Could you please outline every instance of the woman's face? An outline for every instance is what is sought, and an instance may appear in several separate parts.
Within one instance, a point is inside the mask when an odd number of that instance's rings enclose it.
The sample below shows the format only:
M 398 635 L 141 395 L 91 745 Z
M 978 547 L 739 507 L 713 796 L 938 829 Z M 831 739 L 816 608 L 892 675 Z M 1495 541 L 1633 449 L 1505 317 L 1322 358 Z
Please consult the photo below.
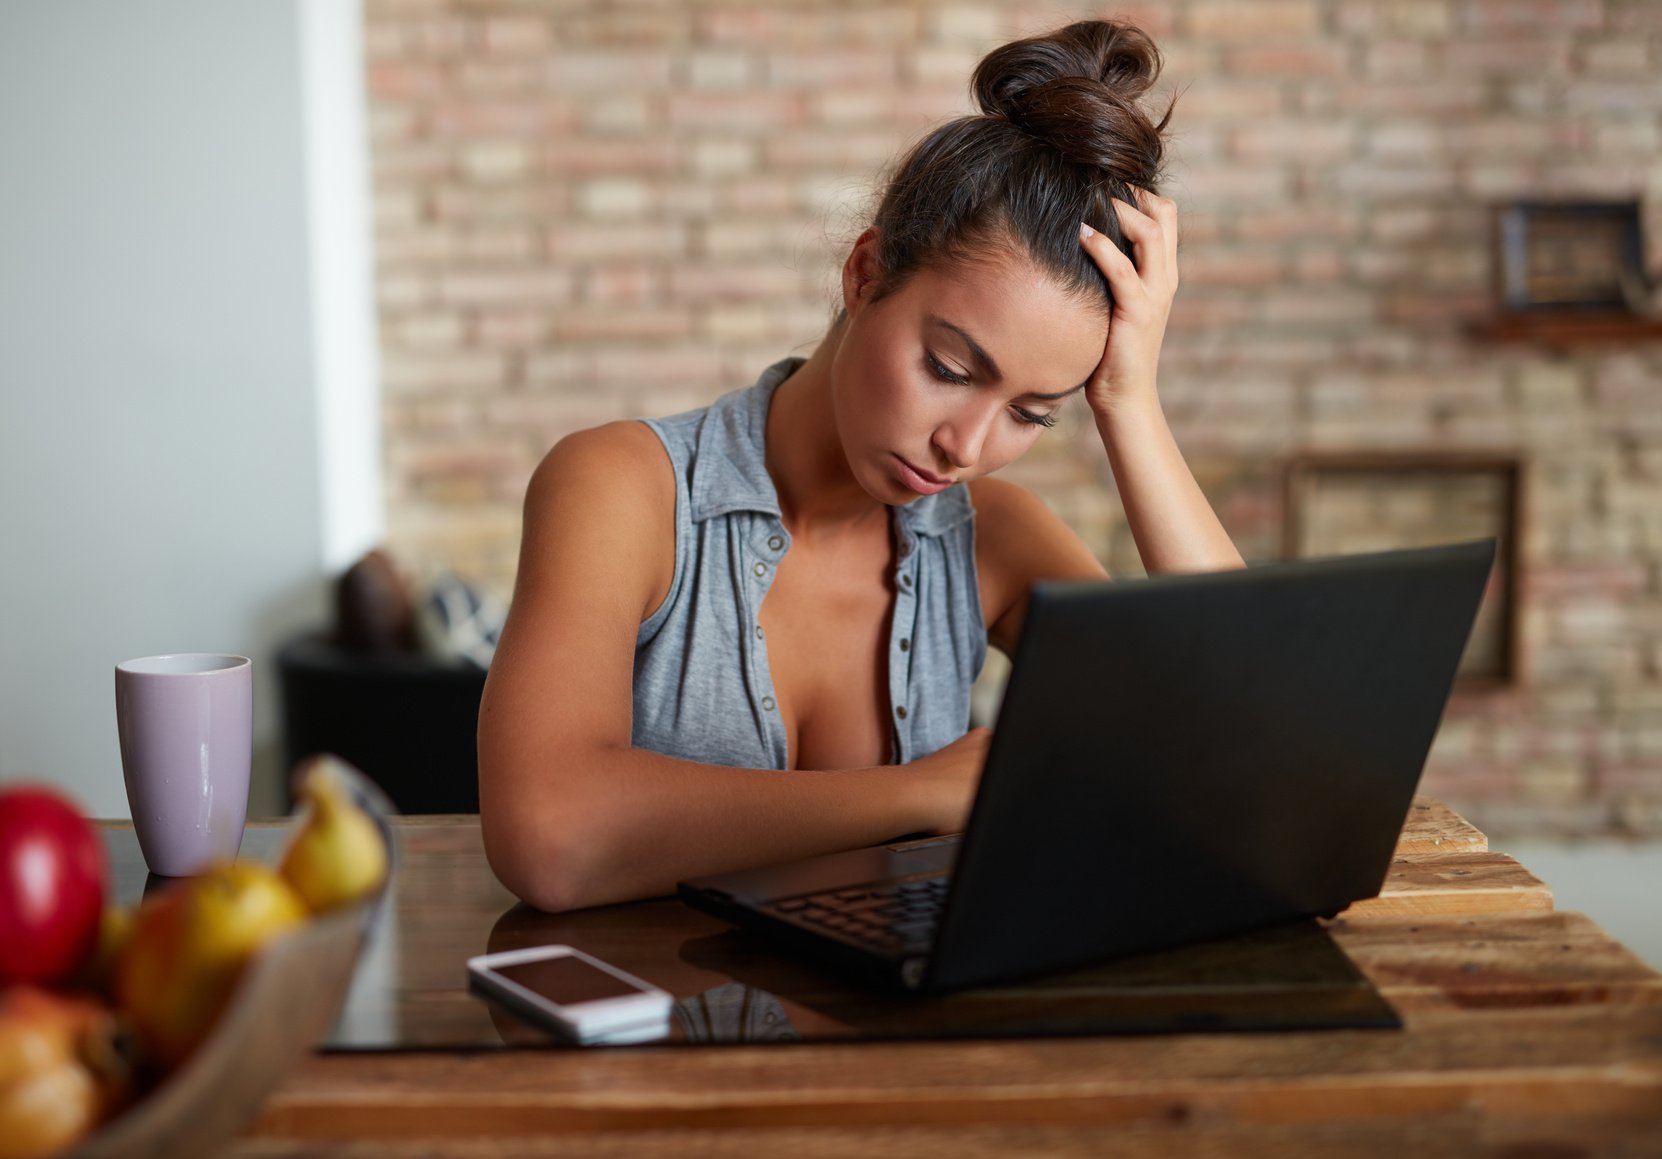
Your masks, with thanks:
M 1107 310 L 1068 292 L 1024 256 L 998 253 L 977 260 L 918 273 L 893 294 L 872 301 L 873 280 L 863 276 L 861 263 L 870 256 L 870 233 L 857 244 L 844 275 L 844 297 L 849 316 L 832 366 L 832 397 L 839 437 L 854 477 L 872 497 L 897 506 L 998 470 L 1028 450 L 1052 422 L 1066 396 L 1085 386 L 1103 355 L 1107 333 Z

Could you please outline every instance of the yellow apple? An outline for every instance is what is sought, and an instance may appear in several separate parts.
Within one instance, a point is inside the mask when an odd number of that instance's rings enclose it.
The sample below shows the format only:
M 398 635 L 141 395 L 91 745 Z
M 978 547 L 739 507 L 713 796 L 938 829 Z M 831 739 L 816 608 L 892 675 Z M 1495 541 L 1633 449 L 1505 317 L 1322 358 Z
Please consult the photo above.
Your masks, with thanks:
M 254 861 L 222 862 L 149 898 L 140 908 L 115 965 L 114 987 L 117 1004 L 125 1011 L 148 1058 L 169 1069 L 178 1065 L 207 1035 L 229 997 L 249 957 L 269 939 L 300 924 L 308 915 L 303 901 L 275 870 Z

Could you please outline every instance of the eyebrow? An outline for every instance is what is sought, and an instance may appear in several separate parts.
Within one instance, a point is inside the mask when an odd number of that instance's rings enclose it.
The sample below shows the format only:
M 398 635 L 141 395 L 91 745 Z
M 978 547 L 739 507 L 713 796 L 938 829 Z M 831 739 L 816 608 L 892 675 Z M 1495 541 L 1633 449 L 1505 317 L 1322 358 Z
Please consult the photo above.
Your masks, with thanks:
M 932 324 L 946 329 L 956 334 L 966 345 L 972 357 L 993 381 L 1002 381 L 1003 376 L 995 361 L 966 330 L 946 320 L 932 314 L 926 319 Z M 1060 401 L 1082 390 L 1087 386 L 1087 382 L 1057 393 L 1028 392 L 1021 397 L 1045 401 Z

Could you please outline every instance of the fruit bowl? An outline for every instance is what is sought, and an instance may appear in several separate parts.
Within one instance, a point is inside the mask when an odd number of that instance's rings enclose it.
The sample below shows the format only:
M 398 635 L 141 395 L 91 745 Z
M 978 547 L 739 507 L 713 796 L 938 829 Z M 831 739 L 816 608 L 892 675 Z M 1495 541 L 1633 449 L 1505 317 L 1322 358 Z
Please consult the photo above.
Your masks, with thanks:
M 165 1159 L 204 1153 L 228 1141 L 256 1115 L 266 1096 L 290 1069 L 329 1029 L 342 1007 L 356 964 L 382 906 L 386 904 L 395 867 L 390 819 L 396 810 L 375 784 L 343 763 L 337 766 L 351 796 L 370 813 L 388 854 L 388 872 L 379 889 L 360 900 L 309 918 L 304 924 L 267 942 L 248 962 L 215 1026 L 189 1057 L 158 1084 L 67 1152 L 75 1159 Z

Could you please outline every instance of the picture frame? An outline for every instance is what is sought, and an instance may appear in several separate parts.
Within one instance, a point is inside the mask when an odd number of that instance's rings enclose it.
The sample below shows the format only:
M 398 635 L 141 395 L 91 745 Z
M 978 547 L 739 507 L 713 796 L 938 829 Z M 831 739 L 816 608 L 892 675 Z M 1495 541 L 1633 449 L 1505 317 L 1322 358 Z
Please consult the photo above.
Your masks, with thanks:
M 1567 201 L 1520 200 L 1494 207 L 1495 291 L 1502 307 L 1508 311 L 1632 310 L 1636 288 L 1647 285 L 1644 264 L 1644 244 L 1640 206 L 1636 199 Z
M 1521 680 L 1518 555 L 1525 510 L 1525 467 L 1518 455 L 1484 452 L 1356 452 L 1303 454 L 1287 459 L 1284 470 L 1284 558 L 1294 559 L 1430 546 L 1493 536 L 1498 540 L 1497 558 L 1456 676 L 1458 685 L 1465 690 L 1510 688 Z

